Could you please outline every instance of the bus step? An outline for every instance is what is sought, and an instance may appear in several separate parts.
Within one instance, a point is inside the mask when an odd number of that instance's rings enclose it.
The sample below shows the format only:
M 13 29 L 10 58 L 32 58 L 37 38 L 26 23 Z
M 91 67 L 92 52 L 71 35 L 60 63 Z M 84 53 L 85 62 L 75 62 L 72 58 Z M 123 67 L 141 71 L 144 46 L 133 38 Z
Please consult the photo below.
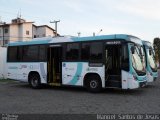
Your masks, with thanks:
M 121 88 L 121 81 L 116 81 L 118 80 L 110 81 L 111 80 L 105 82 L 105 84 L 106 87 L 112 87 Z
M 117 81 L 121 81 L 121 76 L 119 75 L 109 75 L 107 80 L 112 81 L 110 80 L 114 81 L 112 80 Z
M 61 86 L 61 84 L 59 83 L 49 83 L 50 86 Z

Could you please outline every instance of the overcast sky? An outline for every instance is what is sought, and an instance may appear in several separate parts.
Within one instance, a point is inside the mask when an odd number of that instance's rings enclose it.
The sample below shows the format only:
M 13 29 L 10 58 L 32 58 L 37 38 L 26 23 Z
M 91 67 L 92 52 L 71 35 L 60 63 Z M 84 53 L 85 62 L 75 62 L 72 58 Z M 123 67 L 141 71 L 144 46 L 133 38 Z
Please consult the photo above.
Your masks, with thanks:
M 36 25 L 46 24 L 54 28 L 54 24 L 50 24 L 50 21 L 57 20 L 62 20 L 58 25 L 58 32 L 62 35 L 70 35 L 77 36 L 77 32 L 81 32 L 81 36 L 91 36 L 94 31 L 97 35 L 102 28 L 103 31 L 98 35 L 115 34 L 121 33 L 124 34 L 130 34 L 139 37 L 143 39 L 152 41 L 155 37 L 160 37 L 160 0 L 0 0 L 0 15 L 2 21 L 10 22 L 12 18 L 16 18 L 19 11 L 21 11 L 22 18 L 24 18 L 28 21 L 34 21 Z

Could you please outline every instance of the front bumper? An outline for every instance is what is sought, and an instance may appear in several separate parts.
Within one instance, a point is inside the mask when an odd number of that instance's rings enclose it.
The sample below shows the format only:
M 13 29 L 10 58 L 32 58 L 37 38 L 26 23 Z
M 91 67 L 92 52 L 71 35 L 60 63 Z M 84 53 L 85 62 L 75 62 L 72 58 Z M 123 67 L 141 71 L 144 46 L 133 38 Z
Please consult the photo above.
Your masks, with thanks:
M 139 85 L 141 87 L 145 87 L 147 85 L 147 81 L 143 81 L 145 82 L 140 82 Z
M 154 81 L 158 80 L 157 79 L 157 77 L 154 77 Z

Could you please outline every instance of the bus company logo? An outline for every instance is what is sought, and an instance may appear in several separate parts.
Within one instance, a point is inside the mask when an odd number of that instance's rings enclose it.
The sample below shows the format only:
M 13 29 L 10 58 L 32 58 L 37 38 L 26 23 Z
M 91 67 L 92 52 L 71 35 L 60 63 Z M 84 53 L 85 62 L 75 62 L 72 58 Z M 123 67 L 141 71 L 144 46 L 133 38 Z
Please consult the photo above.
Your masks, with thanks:
M 74 71 L 75 71 L 75 68 L 70 68 L 67 70 Z
M 18 69 L 18 67 L 14 66 L 10 66 L 9 69 Z
M 29 68 L 33 70 L 34 69 L 39 69 L 39 66 L 37 65 L 30 65 Z
M 21 65 L 19 69 L 27 68 L 27 65 Z
M 87 71 L 98 71 L 98 69 L 96 68 L 87 68 Z

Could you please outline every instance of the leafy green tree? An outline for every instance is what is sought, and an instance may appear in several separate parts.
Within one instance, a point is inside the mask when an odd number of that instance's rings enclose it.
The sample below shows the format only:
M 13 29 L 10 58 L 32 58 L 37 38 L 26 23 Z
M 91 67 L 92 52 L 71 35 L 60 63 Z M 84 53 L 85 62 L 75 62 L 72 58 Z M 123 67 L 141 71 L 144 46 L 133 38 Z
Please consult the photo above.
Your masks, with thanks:
M 156 37 L 158 38 L 154 38 L 153 44 L 155 51 L 156 63 L 157 61 L 160 65 L 160 38 Z

